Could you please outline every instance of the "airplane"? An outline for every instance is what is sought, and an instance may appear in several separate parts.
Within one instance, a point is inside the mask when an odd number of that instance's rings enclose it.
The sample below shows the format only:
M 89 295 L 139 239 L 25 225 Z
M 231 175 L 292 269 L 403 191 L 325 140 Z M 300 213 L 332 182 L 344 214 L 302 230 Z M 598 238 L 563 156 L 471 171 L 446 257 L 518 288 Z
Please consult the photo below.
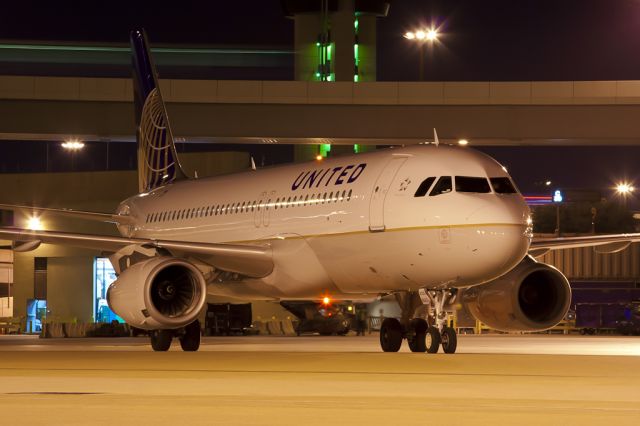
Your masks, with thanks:
M 0 227 L 0 239 L 12 240 L 15 251 L 30 251 L 42 244 L 68 245 L 106 251 L 118 276 L 106 295 L 111 309 L 133 327 L 149 330 L 154 351 L 167 351 L 176 337 L 185 351 L 197 351 L 200 345 L 200 325 L 197 319 L 208 294 L 251 300 L 295 301 L 300 300 L 372 300 L 381 295 L 395 295 L 402 312 L 401 318 L 385 318 L 380 329 L 381 350 L 396 353 L 406 339 L 411 352 L 456 352 L 457 336 L 447 317 L 456 303 L 464 304 L 478 320 L 498 330 L 538 331 L 553 327 L 566 316 L 572 295 L 568 280 L 559 270 L 534 259 L 550 250 L 594 245 L 602 252 L 615 252 L 640 239 L 640 233 L 533 240 L 530 210 L 504 167 L 489 156 L 468 148 L 441 145 L 434 131 L 435 143 L 372 152 L 199 179 L 189 178 L 181 166 L 145 32 L 137 30 L 131 32 L 138 167 L 139 193 L 121 202 L 114 214 L 6 205 L 0 207 L 115 223 L 120 237 Z M 435 319 L 432 324 L 414 313 L 426 303 Z

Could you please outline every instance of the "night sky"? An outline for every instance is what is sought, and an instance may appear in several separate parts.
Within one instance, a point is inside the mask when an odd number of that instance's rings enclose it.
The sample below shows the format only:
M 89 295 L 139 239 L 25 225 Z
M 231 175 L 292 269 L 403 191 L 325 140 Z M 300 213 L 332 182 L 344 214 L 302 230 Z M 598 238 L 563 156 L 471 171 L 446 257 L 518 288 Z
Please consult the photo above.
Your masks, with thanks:
M 428 55 L 424 79 L 439 81 L 611 80 L 640 79 L 640 0 L 441 0 L 435 1 L 397 0 L 392 3 L 389 16 L 378 21 L 378 79 L 392 81 L 416 80 L 418 76 L 417 54 L 414 46 L 402 37 L 403 33 L 420 25 L 436 24 L 442 33 L 441 40 Z M 27 1 L 4 4 L 0 19 L 0 40 L 59 40 L 127 43 L 129 29 L 142 26 L 146 28 L 152 43 L 161 44 L 252 46 L 268 46 L 293 49 L 293 22 L 284 17 L 279 0 L 180 2 L 116 1 L 106 2 L 41 2 Z M 533 191 L 537 181 L 549 179 L 561 186 L 607 188 L 625 176 L 640 185 L 637 163 L 640 158 L 640 148 L 630 147 L 521 147 L 484 149 L 506 165 L 524 191 Z

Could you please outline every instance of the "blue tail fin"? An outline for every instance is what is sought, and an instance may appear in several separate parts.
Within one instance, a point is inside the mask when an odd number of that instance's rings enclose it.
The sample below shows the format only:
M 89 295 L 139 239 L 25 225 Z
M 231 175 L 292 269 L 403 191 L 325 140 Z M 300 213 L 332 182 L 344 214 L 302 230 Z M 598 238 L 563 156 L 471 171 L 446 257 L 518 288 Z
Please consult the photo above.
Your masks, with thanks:
M 160 91 L 155 66 L 151 57 L 145 32 L 141 30 L 135 30 L 130 33 L 132 53 L 134 100 L 136 127 L 136 137 L 138 148 L 138 166 L 139 192 L 145 192 L 174 181 L 187 178 L 179 162 L 175 145 L 166 110 Z

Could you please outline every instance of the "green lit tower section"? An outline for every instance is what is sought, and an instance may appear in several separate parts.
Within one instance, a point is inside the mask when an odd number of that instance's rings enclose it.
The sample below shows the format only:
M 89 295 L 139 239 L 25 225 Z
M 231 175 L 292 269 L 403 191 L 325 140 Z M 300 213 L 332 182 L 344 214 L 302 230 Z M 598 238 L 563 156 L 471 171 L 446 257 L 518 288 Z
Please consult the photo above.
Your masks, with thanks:
M 295 68 L 295 79 L 301 81 L 344 81 L 355 82 L 376 80 L 376 20 L 388 14 L 390 2 L 373 0 L 283 0 L 282 4 L 286 15 L 294 20 Z

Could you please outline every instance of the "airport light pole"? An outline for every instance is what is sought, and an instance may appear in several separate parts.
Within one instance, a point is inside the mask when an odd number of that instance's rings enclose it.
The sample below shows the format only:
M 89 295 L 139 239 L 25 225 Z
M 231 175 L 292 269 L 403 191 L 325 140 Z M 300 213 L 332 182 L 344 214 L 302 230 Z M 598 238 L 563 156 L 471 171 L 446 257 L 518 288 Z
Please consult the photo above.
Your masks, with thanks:
M 404 34 L 404 38 L 414 42 L 418 43 L 419 55 L 419 81 L 424 81 L 424 52 L 426 44 L 428 43 L 431 45 L 438 40 L 438 33 L 437 29 L 432 28 L 430 29 L 419 29 L 415 31 L 409 31 Z

